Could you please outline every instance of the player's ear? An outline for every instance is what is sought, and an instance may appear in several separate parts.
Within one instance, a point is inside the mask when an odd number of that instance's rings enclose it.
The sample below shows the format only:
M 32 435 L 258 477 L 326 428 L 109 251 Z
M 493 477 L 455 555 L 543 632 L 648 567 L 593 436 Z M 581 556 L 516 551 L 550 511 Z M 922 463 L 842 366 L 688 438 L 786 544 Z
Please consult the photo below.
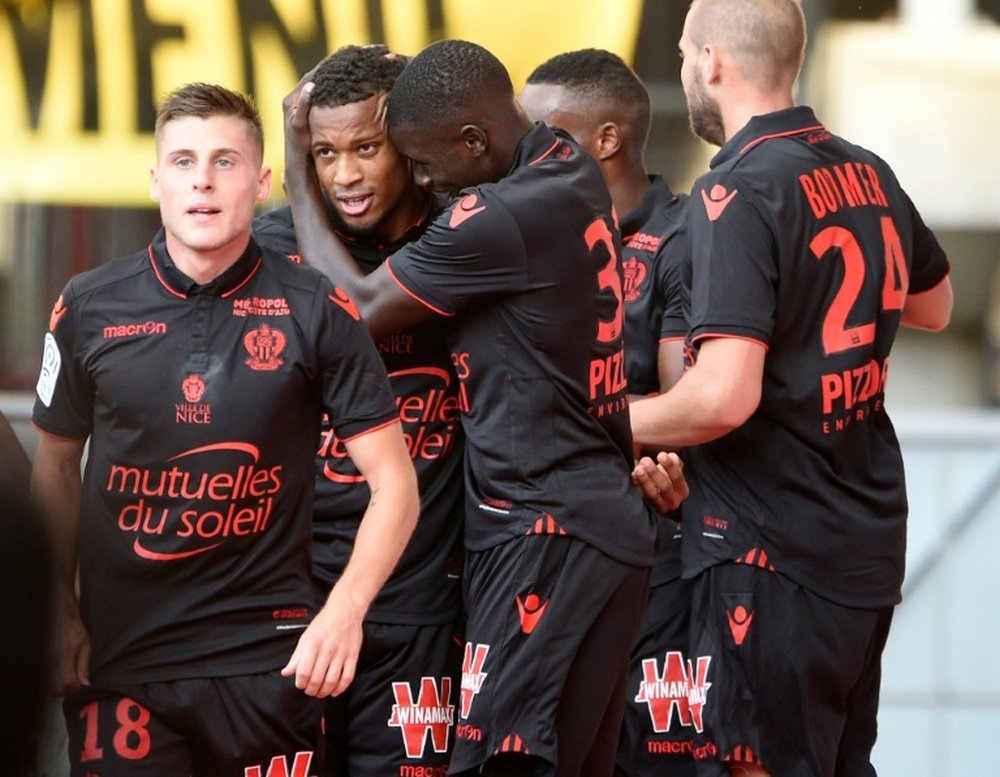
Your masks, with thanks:
M 621 128 L 614 122 L 604 122 L 599 126 L 596 141 L 599 160 L 607 159 L 615 155 L 621 149 L 623 141 L 623 133 Z
M 714 84 L 718 82 L 722 68 L 722 64 L 720 51 L 715 47 L 707 44 L 702 51 L 701 64 L 704 69 L 705 84 Z
M 460 137 L 462 142 L 469 150 L 474 157 L 479 157 L 486 153 L 488 149 L 488 136 L 485 130 L 481 126 L 473 124 L 467 124 L 462 126 L 460 133 Z

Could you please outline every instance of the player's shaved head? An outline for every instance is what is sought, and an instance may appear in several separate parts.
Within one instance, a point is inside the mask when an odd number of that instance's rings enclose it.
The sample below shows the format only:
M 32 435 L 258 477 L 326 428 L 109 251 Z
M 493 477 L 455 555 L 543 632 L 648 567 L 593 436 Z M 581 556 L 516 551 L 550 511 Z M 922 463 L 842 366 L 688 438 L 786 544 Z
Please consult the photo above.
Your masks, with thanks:
M 744 78 L 757 87 L 766 89 L 793 84 L 797 77 L 803 60 L 806 37 L 805 19 L 798 0 L 693 0 L 688 19 L 688 31 L 695 46 L 716 45 L 728 51 L 739 64 Z
M 390 96 L 388 107 L 388 123 L 390 127 L 403 126 L 425 126 L 445 123 L 452 124 L 478 123 L 482 121 L 481 109 L 486 104 L 512 102 L 514 95 L 512 83 L 505 67 L 493 54 L 477 44 L 460 40 L 441 40 L 427 47 L 411 60 L 397 79 Z
M 594 125 L 609 121 L 626 124 L 639 154 L 644 150 L 651 123 L 651 107 L 649 93 L 635 72 L 617 55 L 607 50 L 588 48 L 556 55 L 536 68 L 526 80 L 529 85 L 545 84 L 565 87 L 563 110 L 578 108 L 574 112 L 590 116 Z

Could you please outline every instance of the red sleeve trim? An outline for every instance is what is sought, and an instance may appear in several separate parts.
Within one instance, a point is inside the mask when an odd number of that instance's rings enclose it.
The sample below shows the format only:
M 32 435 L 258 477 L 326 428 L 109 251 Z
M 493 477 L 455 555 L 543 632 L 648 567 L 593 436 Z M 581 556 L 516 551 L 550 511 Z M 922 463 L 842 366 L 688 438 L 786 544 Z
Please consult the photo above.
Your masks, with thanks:
M 400 423 L 398 416 L 372 427 L 370 427 L 349 437 L 341 438 L 341 441 L 345 443 L 359 438 L 392 425 Z
M 686 340 L 686 336 L 682 335 L 674 336 L 661 337 L 658 342 L 661 344 L 681 341 L 682 342 Z
M 757 344 L 763 347 L 765 352 L 769 351 L 769 344 L 759 339 L 747 336 L 721 333 L 706 333 L 692 338 L 692 344 L 699 342 L 705 339 L 736 339 Z
M 33 419 L 30 422 L 33 428 L 40 433 L 45 434 L 51 437 L 69 442 L 83 442 L 88 439 L 89 435 L 82 437 L 71 437 L 54 433 L 41 427 Z
M 418 302 L 439 315 L 446 317 L 453 317 L 457 314 L 438 308 L 409 289 L 394 272 L 390 263 L 391 257 L 384 262 L 389 275 L 404 292 Z

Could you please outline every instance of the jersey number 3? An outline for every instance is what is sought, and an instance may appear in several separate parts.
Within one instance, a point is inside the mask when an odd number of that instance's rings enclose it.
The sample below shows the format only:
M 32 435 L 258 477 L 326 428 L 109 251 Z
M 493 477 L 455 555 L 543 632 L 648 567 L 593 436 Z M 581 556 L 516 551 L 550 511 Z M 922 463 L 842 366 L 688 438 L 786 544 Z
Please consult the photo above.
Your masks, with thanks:
M 811 241 L 810 248 L 818 260 L 822 260 L 832 249 L 838 249 L 844 263 L 844 278 L 824 318 L 822 333 L 823 352 L 828 355 L 871 344 L 875 337 L 876 325 L 874 320 L 860 324 L 847 325 L 847 321 L 857 302 L 864 285 L 868 264 L 855 235 L 844 227 L 832 226 L 823 229 Z M 881 310 L 902 310 L 909 283 L 908 271 L 899 234 L 890 216 L 882 216 L 881 223 L 884 251 L 885 274 L 881 293 Z
M 603 244 L 609 253 L 609 260 L 597 274 L 599 290 L 610 289 L 614 295 L 616 306 L 614 315 L 610 321 L 599 320 L 596 341 L 603 343 L 612 342 L 621 335 L 624 321 L 624 303 L 618 253 L 611 232 L 603 219 L 597 219 L 590 224 L 583 235 L 589 250 L 593 251 L 596 245 Z

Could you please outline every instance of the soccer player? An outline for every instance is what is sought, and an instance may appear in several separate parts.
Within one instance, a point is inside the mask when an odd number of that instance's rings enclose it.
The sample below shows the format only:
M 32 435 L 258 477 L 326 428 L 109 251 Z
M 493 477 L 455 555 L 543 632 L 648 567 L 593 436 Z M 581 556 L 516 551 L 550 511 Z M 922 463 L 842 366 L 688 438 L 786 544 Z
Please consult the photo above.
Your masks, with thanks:
M 308 114 L 309 85 L 286 121 L 286 181 L 304 256 L 327 252 L 342 265 L 337 282 L 349 285 L 372 331 L 380 334 L 433 315 L 449 319 L 451 353 L 461 384 L 462 420 L 466 433 L 466 601 L 468 616 L 457 738 L 450 771 L 492 774 L 609 774 L 622 715 L 629 647 L 644 607 L 653 548 L 652 517 L 629 483 L 631 454 L 621 330 L 623 310 L 617 236 L 608 193 L 595 162 L 566 136 L 530 122 L 517 105 L 507 69 L 480 45 L 449 39 L 435 43 L 413 58 L 398 78 L 389 97 L 387 119 L 393 142 L 416 166 L 418 179 L 457 198 L 420 239 L 404 246 L 368 276 L 358 272 L 329 229 L 312 177 L 304 113 Z
M 366 615 L 361 655 L 354 681 L 346 692 L 328 700 L 325 706 L 326 775 L 404 774 L 406 769 L 440 769 L 449 763 L 461 673 L 460 617 L 463 500 L 462 441 L 457 379 L 445 341 L 445 322 L 439 318 L 382 337 L 376 345 L 389 373 L 421 495 L 421 516 L 404 554 Z M 315 84 L 309 118 L 312 157 L 328 208 L 329 220 L 362 270 L 371 273 L 393 252 L 422 233 L 442 206 L 428 190 L 415 184 L 408 161 L 396 151 L 388 136 L 384 112 L 388 94 L 404 63 L 381 46 L 348 46 L 327 57 L 310 76 Z M 332 428 L 324 423 L 316 466 L 316 498 L 313 531 L 313 574 L 320 591 L 328 591 L 344 572 L 370 492 Z M 259 243 L 293 256 L 299 254 L 289 207 L 258 217 L 254 232 Z
M 255 205 L 269 195 L 270 171 L 263 167 L 259 113 L 246 97 L 217 86 L 194 83 L 172 92 L 159 108 L 155 126 L 157 164 L 151 171 L 151 195 L 160 205 L 163 227 L 147 249 L 70 279 L 51 314 L 32 420 L 41 432 L 32 486 L 56 537 L 57 641 L 56 690 L 64 693 L 72 775 L 309 774 L 320 740 L 321 697 L 344 690 L 354 673 L 365 611 L 397 560 L 416 520 L 416 483 L 386 373 L 351 299 L 319 273 L 257 246 L 250 236 Z M 309 553 L 315 453 L 323 409 L 373 492 L 349 565 L 321 608 L 313 607 Z M 89 439 L 86 470 L 81 480 L 80 462 Z
M 953 301 L 947 259 L 885 161 L 827 131 L 809 107 L 795 105 L 793 93 L 803 58 L 806 31 L 802 10 L 796 0 L 694 0 L 680 40 L 683 83 L 694 133 L 721 148 L 693 189 L 689 218 L 692 272 L 690 349 L 694 363 L 670 392 L 632 404 L 635 438 L 646 444 L 686 447 L 693 494 L 682 510 L 684 574 L 696 578 L 692 617 L 693 655 L 711 657 L 702 688 L 705 722 L 720 748 L 716 773 L 784 777 L 875 774 L 869 756 L 875 739 L 881 656 L 903 577 L 907 505 L 900 447 L 883 404 L 890 347 L 899 325 L 938 331 L 948 324 Z
M 683 225 L 687 197 L 674 195 L 660 175 L 648 175 L 643 157 L 651 123 L 651 100 L 641 80 L 619 56 L 604 50 L 586 49 L 557 55 L 533 70 L 517 99 L 530 118 L 567 130 L 598 162 L 622 222 L 625 317 L 625 369 L 631 393 L 652 394 L 669 389 L 679 377 L 683 366 L 682 344 L 687 331 L 681 274 L 687 248 Z M 657 554 L 651 573 L 650 599 L 631 658 L 623 728 L 616 765 L 619 775 L 694 775 L 693 753 L 711 745 L 695 742 L 699 721 L 690 711 L 686 693 L 658 693 L 671 682 L 676 690 L 687 688 L 687 650 L 691 583 L 681 579 L 679 515 L 664 516 L 657 521 Z

